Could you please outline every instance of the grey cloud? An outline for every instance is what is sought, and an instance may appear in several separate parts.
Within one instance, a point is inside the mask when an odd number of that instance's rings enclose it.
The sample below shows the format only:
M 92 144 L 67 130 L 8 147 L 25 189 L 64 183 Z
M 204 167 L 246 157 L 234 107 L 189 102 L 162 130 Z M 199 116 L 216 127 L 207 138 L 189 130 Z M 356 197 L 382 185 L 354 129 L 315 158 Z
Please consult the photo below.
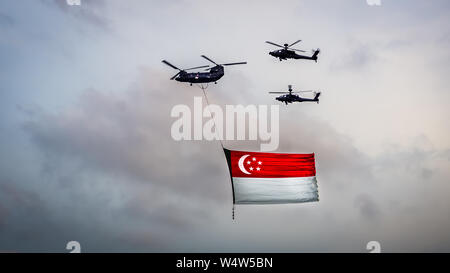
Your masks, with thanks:
M 0 25 L 8 27 L 10 27 L 14 25 L 14 19 L 12 17 L 5 14 L 0 13 Z
M 131 199 L 115 210 L 120 219 L 129 218 L 128 222 L 152 222 L 155 227 L 162 226 L 164 237 L 169 237 L 168 231 L 183 228 L 183 233 L 197 225 L 196 222 L 209 221 L 218 217 L 228 219 L 229 215 L 215 215 L 222 206 L 228 207 L 231 200 L 231 190 L 228 172 L 223 154 L 217 142 L 174 142 L 170 136 L 170 127 L 174 119 L 170 117 L 170 110 L 173 105 L 181 103 L 192 104 L 192 94 L 198 95 L 198 90 L 169 82 L 157 72 L 145 69 L 140 79 L 124 94 L 118 94 L 89 90 L 80 99 L 79 103 L 70 110 L 58 114 L 38 113 L 23 126 L 43 155 L 44 167 L 42 175 L 56 179 L 54 186 L 62 185 L 74 192 L 79 192 L 81 186 L 97 182 L 82 182 L 85 176 L 97 177 L 96 173 L 112 179 L 108 187 L 115 188 L 127 188 Z M 284 135 L 288 136 L 280 150 L 296 150 L 300 152 L 306 149 L 315 149 L 321 147 L 318 153 L 323 170 L 334 170 L 333 176 L 338 177 L 339 165 L 327 167 L 327 162 L 350 165 L 360 156 L 355 149 L 353 154 L 348 154 L 348 142 L 323 123 L 318 123 L 306 131 L 299 128 Z M 106 206 L 98 201 L 87 200 L 83 202 L 96 207 Z M 224 103 L 231 95 L 215 96 L 218 103 Z M 249 148 L 244 144 L 230 143 L 230 147 Z M 318 171 L 324 181 L 328 178 L 327 171 Z M 315 120 L 305 117 L 304 122 L 314 124 Z M 166 249 L 173 249 L 180 246 L 163 245 Z M 302 142 L 298 139 L 315 139 L 315 141 Z M 334 158 L 343 159 L 338 163 Z M 207 202 L 212 205 L 203 207 Z M 59 199 L 53 202 L 64 202 Z M 68 193 L 57 191 L 64 195 Z M 317 135 L 326 137 L 312 137 Z
M 218 172 L 223 174 L 224 170 L 217 166 L 219 161 L 204 160 L 206 161 L 188 160 L 194 155 L 202 155 L 206 149 L 213 153 L 218 151 L 214 145 L 195 142 L 184 144 L 173 141 L 170 136 L 170 127 L 174 119 L 170 117 L 170 110 L 173 105 L 186 102 L 191 103 L 192 97 L 192 89 L 184 89 L 180 95 L 174 97 L 172 93 L 181 91 L 171 91 L 169 86 L 160 89 L 149 86 L 144 80 L 144 84 L 131 91 L 129 96 L 109 94 L 91 90 L 86 92 L 81 98 L 76 110 L 60 115 L 51 115 L 43 114 L 34 121 L 27 123 L 25 127 L 47 156 L 54 158 L 55 164 L 66 157 L 75 157 L 84 168 L 96 168 L 105 169 L 115 173 L 131 175 L 137 180 L 163 183 L 167 186 L 178 183 L 179 177 L 184 177 L 194 183 L 203 183 L 208 192 L 217 192 L 207 183 L 196 179 L 198 168 L 203 168 L 202 175 L 209 177 L 212 181 Z M 183 188 L 187 191 L 191 191 L 191 186 L 187 184 L 176 185 Z M 150 75 L 150 81 L 162 81 L 158 76 Z
M 369 219 L 373 219 L 379 216 L 379 210 L 377 204 L 373 201 L 371 197 L 366 194 L 361 194 L 355 198 L 355 205 L 360 211 L 361 215 Z
M 81 21 L 85 21 L 95 26 L 99 27 L 103 29 L 110 29 L 110 23 L 106 16 L 105 17 L 107 1 L 103 0 L 95 0 L 91 1 L 87 0 L 81 0 L 81 5 L 68 5 L 66 0 L 41 0 L 44 4 L 57 6 L 56 7 L 60 10 L 68 14 L 77 18 Z
M 415 219 L 425 219 L 430 216 L 424 214 L 433 196 L 412 203 L 407 200 L 422 191 L 423 166 L 436 154 L 426 139 L 419 138 L 419 150 L 396 148 L 382 157 L 372 158 L 355 148 L 350 138 L 337 132 L 327 123 L 292 108 L 281 109 L 281 141 L 280 152 L 316 152 L 321 201 L 317 204 L 292 206 L 237 207 L 237 224 L 230 220 L 231 190 L 227 167 L 218 142 L 174 142 L 170 136 L 170 127 L 173 120 L 169 114 L 172 106 L 181 103 L 192 104 L 192 96 L 200 93 L 196 88 L 169 81 L 160 72 L 144 69 L 136 82 L 124 93 L 87 90 L 73 107 L 59 113 L 37 112 L 29 118 L 23 127 L 43 158 L 42 181 L 49 180 L 39 198 L 29 199 L 48 209 L 32 213 L 34 217 L 48 219 L 54 224 L 35 227 L 36 234 L 55 234 L 59 244 L 67 238 L 77 237 L 84 242 L 86 251 L 206 251 L 240 251 L 245 250 L 302 251 L 315 249 L 319 251 L 345 250 L 360 251 L 357 245 L 364 245 L 376 233 L 382 239 L 394 237 Z M 49 245 L 45 236 L 35 239 L 31 236 L 25 248 L 21 238 L 15 238 L 17 250 L 42 249 L 35 244 Z M 428 179 L 441 189 L 442 172 L 432 164 L 424 169 L 434 173 Z M 221 93 L 219 89 L 211 88 L 217 104 L 225 104 L 233 94 Z M 257 149 L 257 143 L 242 143 L 228 142 L 228 148 Z M 310 236 L 292 241 L 291 237 L 300 226 Z M 377 231 L 382 222 L 390 226 L 392 232 L 382 234 Z M 5 215 L 11 214 L 9 200 L 1 204 Z M 22 225 L 17 219 L 14 225 L 4 228 L 6 236 L 13 232 L 13 226 Z M 418 225 L 410 231 L 422 234 L 426 230 L 422 225 Z M 328 244 L 324 231 L 335 235 L 333 243 Z M 410 195 L 404 197 L 398 188 L 410 187 Z M 432 247 L 445 248 L 445 242 L 436 242 Z M 12 246 L 12 241 L 3 237 L 3 245 Z M 417 249 L 421 239 L 415 244 L 410 244 L 409 249 Z M 449 221 L 442 219 L 439 223 L 448 227 Z M 284 236 L 269 236 L 275 230 Z M 278 222 L 285 222 L 287 227 L 272 224 Z M 411 210 L 415 212 L 414 219 L 408 215 Z M 411 172 L 404 179 L 403 171 Z M 265 226 L 255 232 L 255 226 Z M 233 233 L 226 232 L 233 225 Z M 300 117 L 292 120 L 292 115 Z
M 359 78 L 361 86 L 366 86 L 368 74 L 352 72 L 378 68 L 383 51 L 390 41 L 374 43 L 370 40 L 391 39 L 401 27 L 372 31 L 371 27 L 384 26 L 396 21 L 393 10 L 372 9 L 363 3 L 355 9 L 353 3 L 303 2 L 293 1 L 285 4 L 294 7 L 280 17 L 281 8 L 263 0 L 256 17 L 248 17 L 248 10 L 254 8 L 252 4 L 244 4 L 233 22 L 227 18 L 235 14 L 235 6 L 221 3 L 222 17 L 209 12 L 213 2 L 176 4 L 128 3 L 129 10 L 109 9 L 115 2 L 83 5 L 78 11 L 57 1 L 46 2 L 69 16 L 89 22 L 82 26 L 115 25 L 122 38 L 113 37 L 100 41 L 115 47 L 106 49 L 105 59 L 114 51 L 119 61 L 110 70 L 89 60 L 100 52 L 91 52 L 93 44 L 84 42 L 77 45 L 80 50 L 79 58 L 88 60 L 77 65 L 87 72 L 79 77 L 74 69 L 74 82 L 69 78 L 36 86 L 35 95 L 19 103 L 21 131 L 18 140 L 2 135 L 0 164 L 0 250 L 23 251 L 63 251 L 67 240 L 80 240 L 84 251 L 363 251 L 369 240 L 380 240 L 384 251 L 448 251 L 450 244 L 448 206 L 449 153 L 444 143 L 433 143 L 437 137 L 425 129 L 419 130 L 417 142 L 399 145 L 398 131 L 391 133 L 395 142 L 369 155 L 368 146 L 384 141 L 367 123 L 380 120 L 390 125 L 394 113 L 413 115 L 401 108 L 380 107 L 387 112 L 368 121 L 363 112 L 351 106 L 361 104 L 362 97 L 352 98 L 346 87 L 354 87 L 355 76 Z M 170 137 L 170 126 L 173 120 L 169 115 L 172 106 L 181 103 L 192 105 L 192 97 L 201 95 L 200 89 L 168 80 L 172 71 L 159 63 L 162 58 L 173 58 L 175 64 L 181 66 L 199 61 L 199 53 L 211 54 L 220 61 L 248 56 L 249 66 L 230 69 L 218 85 L 212 85 L 207 91 L 213 104 L 273 103 L 272 98 L 261 94 L 294 81 L 304 84 L 329 86 L 320 105 L 298 104 L 280 108 L 280 152 L 316 152 L 320 202 L 309 204 L 273 206 L 237 206 L 235 222 L 231 222 L 231 189 L 228 170 L 218 142 L 175 142 Z M 260 55 L 267 49 L 263 39 L 272 39 L 276 42 L 297 35 L 310 45 L 326 46 L 320 63 L 279 62 Z M 419 25 L 430 26 L 429 22 L 407 20 L 413 31 L 401 39 L 408 42 L 426 32 Z M 82 89 L 96 81 L 94 88 L 83 91 L 76 103 L 64 96 L 67 84 Z M 122 88 L 136 63 L 150 63 L 127 88 Z M 234 149 L 257 150 L 260 143 L 227 141 L 226 146 Z M 374 91 L 373 100 L 366 93 L 363 101 L 372 104 L 380 94 Z M 41 96 L 52 84 L 59 93 Z M 103 88 L 106 82 L 113 82 L 118 89 L 113 91 Z M 341 114 L 346 111 L 362 117 L 359 121 Z M 401 74 L 415 85 L 419 77 Z M 35 74 L 29 73 L 14 80 L 22 82 Z M 402 64 L 411 55 L 403 54 L 396 59 Z M 43 105 L 41 109 L 27 110 L 35 102 Z M 201 31 L 186 34 L 185 29 L 196 29 L 200 25 Z M 347 132 L 354 127 L 362 127 L 363 132 Z M 55 59 L 53 67 L 68 65 Z M 434 66 L 430 73 L 443 72 Z M 414 18 L 415 13 L 405 13 L 405 17 Z M 10 150 L 18 158 L 12 162 Z M 285 25 L 302 26 L 293 30 Z M 96 69 L 105 69 L 105 74 L 97 73 Z M 172 21 L 173 15 L 184 24 Z M 389 132 L 382 126 L 381 135 Z M 92 33 L 100 34 L 95 26 Z M 55 71 L 55 79 L 62 76 Z M 383 87 L 391 85 L 387 79 Z M 351 72 L 347 76 L 339 71 Z M 437 132 L 445 135 L 445 129 Z
M 339 72 L 346 71 L 350 72 L 361 71 L 359 70 L 370 68 L 370 66 L 375 64 L 379 59 L 376 52 L 373 48 L 380 45 L 375 45 L 359 44 L 354 42 L 348 44 L 354 44 L 354 46 L 349 46 L 345 51 L 341 53 L 340 57 L 334 61 L 331 65 L 330 69 L 334 72 Z

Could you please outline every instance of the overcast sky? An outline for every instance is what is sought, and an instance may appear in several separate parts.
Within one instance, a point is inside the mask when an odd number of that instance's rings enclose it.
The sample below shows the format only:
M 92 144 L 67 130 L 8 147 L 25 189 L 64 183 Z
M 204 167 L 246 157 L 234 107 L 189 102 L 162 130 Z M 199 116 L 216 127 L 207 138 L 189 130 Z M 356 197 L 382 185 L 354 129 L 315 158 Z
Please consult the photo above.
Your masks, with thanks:
M 4 0 L 0 5 L 0 251 L 49 251 L 64 252 L 67 241 L 78 240 L 84 252 L 107 251 L 196 251 L 270 251 L 365 252 L 367 242 L 377 240 L 385 252 L 450 251 L 450 101 L 450 3 L 446 0 L 382 0 L 382 6 L 368 6 L 365 0 L 227 1 L 159 1 L 81 0 L 81 6 L 68 6 L 64 0 L 18 1 Z M 170 135 L 170 111 L 175 104 L 193 104 L 193 96 L 201 96 L 200 89 L 168 79 L 176 72 L 160 62 L 165 59 L 182 68 L 206 64 L 201 53 L 219 62 L 248 61 L 247 65 L 227 67 L 225 76 L 208 90 L 211 102 L 218 104 L 277 104 L 267 91 L 283 91 L 289 83 L 300 89 L 321 89 L 321 104 L 280 105 L 280 152 L 315 152 L 320 202 L 308 204 L 253 206 L 237 206 L 235 222 L 231 220 L 232 194 L 227 165 L 219 143 L 204 141 L 175 142 Z M 295 47 L 308 50 L 320 48 L 319 62 L 303 61 L 280 62 L 267 54 L 275 48 L 263 42 L 292 43 L 298 39 L 304 40 Z M 227 141 L 227 148 L 258 151 L 260 143 Z

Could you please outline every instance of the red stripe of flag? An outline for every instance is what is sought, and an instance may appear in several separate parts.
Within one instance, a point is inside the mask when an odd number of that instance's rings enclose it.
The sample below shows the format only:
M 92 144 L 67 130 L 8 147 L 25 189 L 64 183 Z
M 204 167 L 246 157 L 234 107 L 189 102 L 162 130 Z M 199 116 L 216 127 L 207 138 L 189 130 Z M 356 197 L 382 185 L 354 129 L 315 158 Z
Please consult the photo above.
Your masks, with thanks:
M 314 154 L 294 154 L 272 153 L 251 152 L 239 151 L 230 151 L 230 155 L 231 173 L 232 177 L 267 178 L 298 177 L 310 177 L 316 175 Z

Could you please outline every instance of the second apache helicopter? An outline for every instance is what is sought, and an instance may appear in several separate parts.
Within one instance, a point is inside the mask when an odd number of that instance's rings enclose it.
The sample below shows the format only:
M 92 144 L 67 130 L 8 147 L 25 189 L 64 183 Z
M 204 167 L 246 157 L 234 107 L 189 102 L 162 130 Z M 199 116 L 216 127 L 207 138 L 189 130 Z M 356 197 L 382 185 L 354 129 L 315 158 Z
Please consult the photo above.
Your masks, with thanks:
M 321 94 L 321 92 L 316 92 L 311 90 L 294 92 L 292 90 L 292 85 L 288 85 L 288 92 L 270 92 L 268 93 L 275 94 L 285 94 L 276 98 L 276 100 L 283 102 L 287 105 L 288 103 L 297 102 L 315 102 L 319 103 L 319 97 Z M 293 94 L 294 93 L 305 93 L 307 92 L 314 92 L 314 98 L 303 98 L 297 95 Z
M 295 51 L 302 52 L 307 52 L 303 50 L 290 48 L 292 46 L 300 42 L 302 40 L 297 40 L 297 41 L 291 44 L 290 45 L 286 43 L 282 46 L 278 44 L 268 41 L 266 41 L 266 43 L 279 47 L 283 49 L 275 50 L 268 53 L 275 58 L 279 58 L 280 61 L 290 59 L 301 59 L 314 60 L 317 64 L 318 54 L 320 53 L 320 49 L 313 50 L 313 55 L 311 56 L 306 56 L 295 53 Z
M 196 67 L 187 69 L 180 69 L 167 61 L 163 60 L 162 62 L 171 67 L 180 71 L 172 77 L 171 80 L 175 80 L 181 82 L 188 82 L 192 86 L 193 83 L 208 83 L 212 82 L 217 83 L 218 80 L 224 76 L 224 66 L 234 65 L 247 64 L 247 62 L 240 62 L 232 63 L 218 64 L 209 58 L 204 55 L 200 56 L 216 65 L 208 69 L 207 68 L 208 72 L 191 72 L 189 73 L 185 71 L 188 70 L 209 67 L 209 65 L 201 66 Z

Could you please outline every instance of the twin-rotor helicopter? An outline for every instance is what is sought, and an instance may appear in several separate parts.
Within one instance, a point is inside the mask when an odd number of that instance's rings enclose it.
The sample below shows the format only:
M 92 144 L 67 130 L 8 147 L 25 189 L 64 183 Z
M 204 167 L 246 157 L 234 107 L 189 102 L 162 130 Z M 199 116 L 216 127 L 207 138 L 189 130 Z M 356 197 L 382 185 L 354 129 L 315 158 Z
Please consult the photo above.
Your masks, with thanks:
M 247 64 L 247 62 L 240 62 L 230 63 L 218 64 L 209 58 L 204 55 L 201 56 L 215 65 L 211 68 L 210 65 L 199 66 L 191 68 L 185 69 L 181 69 L 164 60 L 162 62 L 171 67 L 180 71 L 169 79 L 174 80 L 181 82 L 188 82 L 192 86 L 193 83 L 208 83 L 213 82 L 217 84 L 217 81 L 224 76 L 224 66 Z M 185 72 L 188 70 L 198 69 L 200 68 L 207 68 L 207 72 Z
M 213 64 L 213 66 L 205 65 L 184 69 L 179 68 L 165 60 L 161 61 L 165 64 L 176 70 L 180 71 L 169 79 L 189 83 L 190 85 L 195 84 L 215 83 L 225 75 L 224 66 L 247 64 L 247 62 L 239 62 L 219 64 L 204 55 L 200 56 Z M 298 59 L 313 60 L 317 63 L 318 56 L 320 49 L 313 50 L 312 56 L 300 55 L 295 52 L 306 52 L 303 50 L 291 48 L 294 45 L 300 42 L 302 40 L 298 40 L 291 44 L 284 44 L 284 46 L 268 41 L 266 43 L 283 48 L 281 49 L 269 52 L 270 55 L 281 60 L 279 61 L 290 59 Z M 313 90 L 293 92 L 290 84 L 287 92 L 268 92 L 271 93 L 283 93 L 284 95 L 277 97 L 276 100 L 283 102 L 287 105 L 288 103 L 310 101 L 319 103 L 320 92 L 315 92 L 314 98 L 304 98 L 292 93 L 314 92 Z M 186 72 L 189 70 L 200 69 L 202 68 L 206 68 L 205 72 Z

